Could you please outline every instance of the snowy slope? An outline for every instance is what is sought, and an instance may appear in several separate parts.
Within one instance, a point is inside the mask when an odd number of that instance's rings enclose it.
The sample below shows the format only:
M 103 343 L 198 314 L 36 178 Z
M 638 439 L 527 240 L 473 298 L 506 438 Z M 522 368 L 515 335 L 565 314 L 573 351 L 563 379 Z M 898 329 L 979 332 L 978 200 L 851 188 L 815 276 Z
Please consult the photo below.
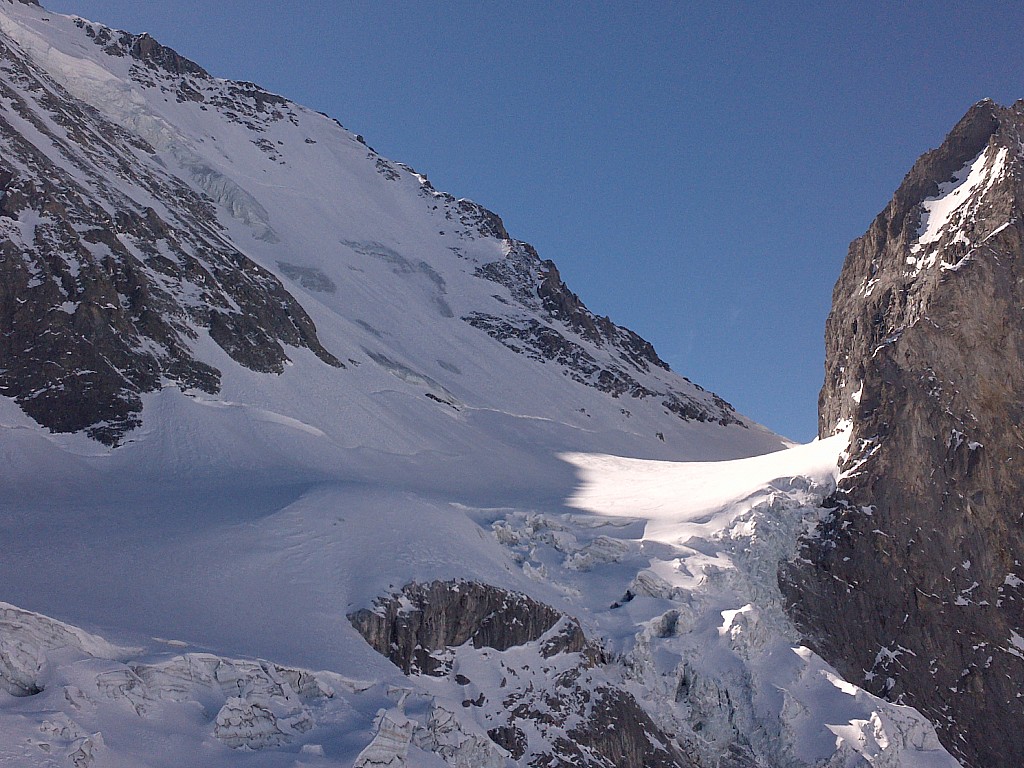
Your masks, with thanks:
M 260 751 L 244 760 L 259 765 L 348 765 L 365 750 L 383 760 L 405 750 L 409 765 L 439 765 L 440 743 L 460 745 L 475 757 L 462 765 L 505 765 L 506 756 L 484 737 L 496 712 L 464 708 L 468 696 L 492 697 L 498 686 L 487 650 L 458 649 L 451 676 L 404 676 L 350 628 L 344 614 L 409 581 L 460 578 L 521 590 L 580 619 L 586 635 L 601 639 L 610 662 L 593 673 L 633 694 L 660 727 L 676 735 L 695 765 L 714 765 L 725 754 L 744 764 L 926 766 L 957 765 L 938 745 L 930 725 L 912 710 L 884 702 L 845 682 L 800 643 L 785 617 L 773 576 L 779 559 L 791 553 L 818 500 L 835 482 L 835 459 L 846 442 L 843 436 L 763 457 L 716 463 L 653 462 L 584 453 L 564 457 L 582 471 L 579 486 L 565 506 L 524 504 L 498 508 L 447 502 L 435 491 L 322 484 L 313 489 L 222 488 L 216 498 L 198 489 L 173 501 L 151 497 L 159 490 L 136 483 L 133 508 L 105 493 L 30 512 L 48 518 L 18 531 L 20 576 L 5 568 L 5 583 L 21 583 L 20 599 L 64 615 L 88 616 L 128 650 L 77 632 L 69 639 L 50 620 L 7 608 L 0 658 L 30 658 L 17 679 L 43 692 L 27 697 L 0 696 L 0 728 L 8 737 L 10 765 L 49 749 L 55 764 L 85 748 L 102 765 L 172 765 L 183 756 L 202 754 L 209 765 L 235 765 L 240 743 Z M 522 676 L 544 660 L 528 644 L 499 654 L 502 666 Z M 32 547 L 49 553 L 39 568 L 28 562 Z M 305 676 L 305 690 L 296 682 L 302 668 L 333 670 Z M 58 531 L 76 527 L 73 540 L 62 542 Z M 573 655 L 556 663 L 572 668 Z M 532 681 L 543 687 L 550 673 Z
M 26 97 L 10 109 L 37 118 L 13 122 L 34 142 L 35 163 L 81 187 L 82 207 L 143 220 L 136 231 L 116 238 L 151 293 L 177 278 L 165 316 L 173 327 L 152 329 L 133 317 L 137 351 L 158 348 L 147 368 L 160 367 L 161 380 L 143 379 L 122 397 L 133 398 L 171 386 L 220 395 L 217 399 L 260 407 L 314 426 L 336 441 L 408 452 L 431 446 L 436 427 L 453 418 L 479 422 L 493 413 L 564 423 L 571 433 L 621 433 L 646 451 L 667 456 L 693 450 L 692 423 L 715 422 L 745 429 L 699 430 L 702 455 L 726 456 L 778 448 L 778 439 L 736 415 L 724 402 L 669 371 L 643 339 L 589 312 L 527 244 L 509 238 L 498 217 L 474 204 L 433 190 L 424 178 L 379 156 L 336 122 L 248 84 L 217 80 L 146 37 L 132 37 L 14 3 L 0 19 L 15 56 L 26 53 L 31 65 L 11 75 L 11 90 Z M 58 381 L 12 382 L 5 388 L 39 421 L 54 428 L 32 405 L 69 390 L 70 373 Z M 289 293 L 261 306 L 231 262 L 263 268 Z M 117 243 L 92 243 L 86 225 L 74 224 L 80 234 L 60 283 L 75 284 L 84 249 L 92 259 L 103 259 Z M 62 89 L 91 108 L 74 115 L 34 93 Z M 79 320 L 84 295 L 52 298 L 52 307 Z M 82 136 L 112 133 L 127 128 L 130 139 L 82 147 Z M 121 288 L 96 308 L 120 318 L 111 304 L 131 304 Z M 108 441 L 135 440 L 130 413 Z M 431 426 L 419 434 L 395 410 L 408 409 Z M 11 148 L 14 176 L 39 174 Z M 29 230 L 11 236 L 26 253 L 38 252 Z M 268 316 L 262 328 L 243 327 L 239 318 L 262 312 Z M 287 325 L 302 311 L 315 323 L 315 337 L 299 316 L 299 334 Z M 246 370 L 279 372 L 283 384 L 248 375 Z M 25 276 L 53 268 L 40 253 Z M 271 312 L 289 296 L 298 300 L 281 317 Z M 58 201 L 32 210 L 45 223 Z M 213 222 L 202 219 L 208 199 L 217 203 Z M 216 302 L 226 307 L 210 318 L 203 308 Z M 26 293 L 45 280 L 34 276 L 24 284 Z M 318 354 L 319 362 L 306 361 L 303 346 Z M 208 373 L 182 376 L 181 366 Z M 76 132 L 61 125 L 73 116 Z M 254 346 L 254 332 L 269 337 Z M 27 92 L 22 80 L 38 79 Z
M 0 303 L 29 348 L 5 347 L 0 407 L 0 584 L 0 765 L 103 766 L 228 765 L 528 765 L 578 750 L 587 764 L 602 765 L 599 746 L 558 742 L 590 736 L 602 695 L 654 742 L 669 739 L 665 765 L 953 765 L 921 717 L 850 686 L 798 642 L 783 613 L 774 573 L 832 485 L 843 437 L 780 452 L 784 442 L 665 367 L 645 341 L 588 311 L 528 245 L 512 239 L 493 213 L 435 190 L 418 174 L 380 156 L 334 121 L 249 84 L 218 80 L 145 36 L 131 36 L 25 4 L 0 0 L 3 232 L 6 255 L 23 259 Z M 552 627 L 509 648 L 466 645 L 437 652 L 453 666 L 445 675 L 407 675 L 369 645 L 348 617 L 411 584 L 473 583 L 525 595 L 578 624 L 587 640 L 549 655 Z M 92 361 L 110 374 L 51 358 L 25 365 L 29 352 L 58 337 L 69 351 L 100 347 L 96 326 L 119 330 Z M 162 301 L 155 320 L 100 273 L 120 269 Z M 116 395 L 101 422 L 88 410 L 76 424 L 46 422 L 109 387 Z M 58 318 L 26 332 L 32 306 Z M 506 723 L 512 689 L 523 713 Z M 75 381 L 92 376 L 97 387 L 76 395 Z

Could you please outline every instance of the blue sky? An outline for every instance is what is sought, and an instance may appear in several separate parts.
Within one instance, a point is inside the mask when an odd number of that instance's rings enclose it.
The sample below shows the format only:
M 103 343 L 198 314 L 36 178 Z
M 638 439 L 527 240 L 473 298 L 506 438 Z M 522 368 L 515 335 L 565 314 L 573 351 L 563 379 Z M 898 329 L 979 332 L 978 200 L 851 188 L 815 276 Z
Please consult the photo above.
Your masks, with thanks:
M 1024 7 L 1018 3 L 860 3 L 344 2 L 337 0 L 144 0 L 42 0 L 47 7 L 136 32 L 147 31 L 219 76 L 250 80 L 337 118 L 383 154 L 427 174 L 437 188 L 478 201 L 501 215 L 513 236 L 533 243 L 591 309 L 639 332 L 679 372 L 726 398 L 745 414 L 794 439 L 809 440 L 816 431 L 817 393 L 822 380 L 824 322 L 847 247 L 883 208 L 917 156 L 937 144 L 971 104 L 987 96 L 1005 104 L 1024 96 Z

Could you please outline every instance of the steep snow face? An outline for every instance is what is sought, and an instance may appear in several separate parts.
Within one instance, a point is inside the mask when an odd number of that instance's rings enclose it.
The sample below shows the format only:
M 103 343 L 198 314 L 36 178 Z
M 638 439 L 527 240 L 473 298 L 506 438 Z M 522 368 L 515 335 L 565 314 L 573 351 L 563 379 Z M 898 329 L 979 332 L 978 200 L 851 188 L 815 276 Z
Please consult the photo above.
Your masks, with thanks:
M 438 429 L 412 437 L 406 421 L 391 417 L 397 406 L 419 414 L 417 421 L 445 423 L 475 410 L 562 424 L 563 447 L 589 449 L 585 434 L 608 431 L 630 435 L 642 452 L 666 457 L 692 450 L 691 425 L 707 423 L 712 455 L 723 457 L 778 448 L 782 442 L 736 414 L 728 404 L 670 371 L 644 339 L 590 312 L 562 282 L 555 265 L 507 233 L 499 217 L 473 203 L 436 191 L 422 175 L 382 157 L 336 122 L 250 84 L 220 80 L 154 41 L 16 3 L 0 5 L 0 29 L 7 46 L 10 134 L 0 181 L 20 195 L 1 220 L 9 229 L 11 280 L 22 300 L 17 323 L 27 337 L 9 342 L 3 391 L 44 425 L 62 433 L 85 428 L 109 444 L 138 438 L 146 394 L 175 386 L 191 395 L 279 414 L 349 442 L 408 439 L 407 451 L 419 450 Z M 33 348 L 30 337 L 49 338 L 57 328 L 62 343 Z M 248 376 L 244 368 L 288 380 L 283 386 Z M 349 412 L 333 414 L 341 390 Z M 291 394 L 286 402 L 270 400 L 274 389 Z M 20 365 L 29 347 L 39 364 Z M 69 358 L 59 371 L 43 361 Z M 307 364 L 304 347 L 320 358 Z
M 86 431 L 93 438 L 112 445 L 139 424 L 140 394 L 171 385 L 214 394 L 220 387 L 220 371 L 197 359 L 191 345 L 206 334 L 238 365 L 268 373 L 281 373 L 289 359 L 282 345 L 310 348 L 327 366 L 344 366 L 318 343 L 312 319 L 272 273 L 262 269 L 226 239 L 209 200 L 166 171 L 145 142 L 69 96 L 5 36 L 0 39 L 0 99 L 5 117 L 0 124 L 0 212 L 3 337 L 0 343 L 0 389 L 40 423 L 58 432 Z

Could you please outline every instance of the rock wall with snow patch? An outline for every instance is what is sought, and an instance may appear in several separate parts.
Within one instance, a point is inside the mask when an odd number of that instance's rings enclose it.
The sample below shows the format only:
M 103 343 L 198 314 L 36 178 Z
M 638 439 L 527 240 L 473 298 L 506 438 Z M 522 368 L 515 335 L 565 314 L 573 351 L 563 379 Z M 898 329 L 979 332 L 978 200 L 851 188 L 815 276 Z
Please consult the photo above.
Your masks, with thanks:
M 1019 685 L 1024 676 L 1024 521 L 1019 503 L 1024 494 L 1024 319 L 1024 181 L 1022 177 L 1023 101 L 1006 108 L 985 100 L 971 108 L 939 148 L 922 156 L 865 235 L 853 242 L 836 287 L 826 330 L 826 377 L 820 400 L 821 435 L 852 423 L 851 443 L 837 491 L 828 501 L 833 511 L 781 578 L 793 615 L 815 648 L 851 681 L 877 694 L 915 706 L 934 721 L 945 746 L 971 767 L 1024 765 L 1024 702 Z

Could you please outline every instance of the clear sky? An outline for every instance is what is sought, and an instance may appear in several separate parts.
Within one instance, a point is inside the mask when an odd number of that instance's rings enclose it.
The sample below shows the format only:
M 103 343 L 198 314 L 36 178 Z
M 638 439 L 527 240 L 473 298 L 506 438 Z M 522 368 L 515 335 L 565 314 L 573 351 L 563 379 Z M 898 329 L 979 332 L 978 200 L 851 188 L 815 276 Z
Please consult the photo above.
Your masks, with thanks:
M 337 118 L 384 155 L 427 174 L 436 188 L 476 200 L 502 216 L 512 236 L 532 242 L 590 307 L 648 338 L 671 367 L 730 401 L 743 413 L 794 439 L 810 439 L 816 431 L 817 393 L 823 377 L 823 324 L 848 242 L 865 231 L 919 154 L 936 145 L 971 104 L 987 96 L 1005 104 L 1024 96 L 1024 4 L 1017 2 L 822 3 L 437 1 L 363 2 L 327 0 L 42 0 L 47 7 L 135 32 L 147 31 L 218 76 L 249 80 Z

